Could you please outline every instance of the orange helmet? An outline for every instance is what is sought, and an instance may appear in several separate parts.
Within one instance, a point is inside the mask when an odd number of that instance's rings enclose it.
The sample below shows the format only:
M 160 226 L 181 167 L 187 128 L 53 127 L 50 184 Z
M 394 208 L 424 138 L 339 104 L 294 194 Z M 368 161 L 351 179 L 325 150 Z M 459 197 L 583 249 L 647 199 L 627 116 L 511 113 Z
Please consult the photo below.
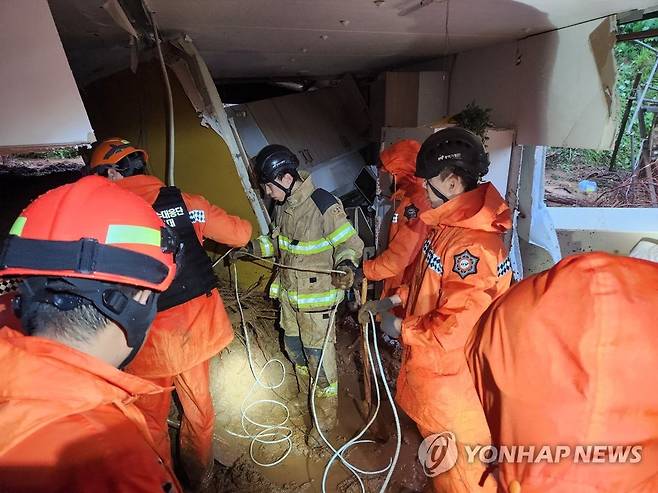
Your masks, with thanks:
M 23 277 L 14 308 L 20 317 L 27 332 L 31 331 L 31 314 L 38 303 L 50 304 L 62 311 L 72 310 L 85 303 L 90 303 L 101 313 L 124 329 L 127 344 L 133 350 L 120 366 L 125 366 L 136 354 L 142 345 L 156 313 L 158 294 L 149 296 L 144 304 L 133 299 L 134 293 L 122 285 L 162 291 L 168 288 L 175 275 L 174 253 L 177 243 L 173 232 L 166 227 L 149 204 L 134 194 L 101 177 L 87 176 L 76 182 L 52 190 L 39 197 L 24 210 L 13 225 L 0 253 L 0 276 Z
M 104 140 L 98 143 L 93 150 L 89 164 L 89 171 L 94 174 L 106 175 L 108 168 L 114 167 L 125 176 L 131 176 L 136 169 L 144 167 L 148 162 L 148 155 L 146 151 L 135 147 L 127 140 L 117 137 L 113 137 Z
M 125 284 L 162 292 L 169 286 L 175 274 L 174 252 L 176 241 L 149 204 L 134 194 L 101 177 L 89 176 L 78 181 L 49 191 L 32 202 L 15 221 L 0 255 L 0 276 L 51 276 L 90 279 Z

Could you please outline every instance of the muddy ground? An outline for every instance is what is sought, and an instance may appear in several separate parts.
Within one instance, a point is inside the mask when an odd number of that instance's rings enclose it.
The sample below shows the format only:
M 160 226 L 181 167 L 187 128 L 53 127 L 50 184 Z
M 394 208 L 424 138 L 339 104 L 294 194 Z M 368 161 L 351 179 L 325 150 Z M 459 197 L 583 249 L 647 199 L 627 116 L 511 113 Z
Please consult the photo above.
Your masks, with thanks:
M 282 362 L 286 375 L 283 384 L 275 390 L 259 389 L 249 395 L 255 379 L 249 366 L 236 303 L 230 286 L 222 286 L 222 294 L 236 330 L 236 340 L 211 363 L 211 388 L 216 408 L 215 454 L 217 461 L 212 491 L 221 492 L 269 493 L 305 491 L 312 492 L 321 491 L 321 481 L 325 465 L 331 456 L 326 447 L 307 447 L 305 437 L 310 420 L 307 404 L 297 397 L 297 388 L 292 367 L 281 351 L 281 342 L 276 320 L 276 308 L 259 290 L 244 293 L 245 318 L 251 334 L 254 366 L 260 370 L 269 359 L 275 358 Z M 49 189 L 77 180 L 81 175 L 82 160 L 39 160 L 4 161 L 0 166 L 0 240 L 5 237 L 14 220 L 29 202 Z M 339 378 L 339 425 L 329 437 L 334 447 L 340 447 L 362 428 L 366 421 L 363 409 L 363 386 L 360 329 L 350 314 L 343 312 L 339 316 L 337 339 Z M 241 407 L 259 399 L 277 399 L 290 409 L 290 418 L 286 424 L 292 429 L 292 451 L 280 464 L 270 468 L 256 465 L 249 456 L 251 439 L 234 436 L 245 433 L 241 425 Z M 373 440 L 377 443 L 357 445 L 345 455 L 356 466 L 365 470 L 381 469 L 387 465 L 395 449 L 395 430 L 390 404 L 383 399 L 376 424 L 364 438 Z M 422 492 L 427 482 L 417 458 L 417 450 L 421 440 L 414 423 L 399 410 L 402 430 L 402 450 L 387 492 Z M 345 493 L 360 492 L 357 482 L 338 462 L 330 471 L 327 491 Z M 386 374 L 393 393 L 400 362 L 400 348 L 379 339 Z M 261 462 L 273 462 L 285 452 L 287 444 L 261 445 L 254 446 L 254 457 Z M 273 423 L 281 421 L 281 409 L 266 405 L 253 407 L 250 417 L 260 422 Z M 273 364 L 261 378 L 271 383 L 281 379 L 281 365 Z M 363 478 L 368 491 L 378 491 L 385 474 Z M 248 424 L 247 429 L 252 433 L 259 429 Z
M 306 402 L 298 397 L 296 380 L 290 364 L 281 350 L 281 343 L 276 324 L 274 307 L 259 293 L 254 292 L 243 303 L 249 307 L 245 318 L 252 337 L 251 344 L 255 367 L 262 368 L 266 361 L 275 358 L 282 362 L 286 370 L 285 383 L 275 390 L 258 389 L 252 393 L 254 378 L 249 367 L 243 336 L 239 336 L 211 365 L 211 387 L 216 409 L 215 457 L 219 461 L 214 491 L 267 493 L 301 491 L 320 492 L 324 468 L 331 455 L 326 447 L 308 447 L 304 441 L 310 420 Z M 339 426 L 330 435 L 330 442 L 338 449 L 367 423 L 363 411 L 363 384 L 360 348 L 360 329 L 349 313 L 342 312 L 338 323 L 337 342 L 339 377 Z M 249 455 L 251 439 L 235 437 L 232 433 L 244 433 L 241 424 L 241 409 L 258 399 L 276 399 L 290 408 L 290 418 L 286 425 L 292 428 L 292 451 L 278 466 L 265 467 L 254 464 Z M 377 443 L 358 445 L 345 456 L 358 467 L 365 470 L 381 469 L 387 465 L 394 452 L 396 439 L 394 422 L 388 401 L 382 401 L 377 421 L 365 437 Z M 396 492 L 422 491 L 427 482 L 417 458 L 417 450 L 421 439 L 413 422 L 400 412 L 402 431 L 402 449 L 394 475 L 387 491 Z M 358 484 L 342 465 L 335 463 L 328 477 L 327 491 L 348 493 L 360 491 Z M 380 340 L 380 348 L 389 384 L 394 387 L 400 361 L 400 348 Z M 281 409 L 268 404 L 253 407 L 248 416 L 256 422 L 279 424 L 285 416 Z M 271 445 L 255 445 L 254 456 L 261 463 L 275 462 L 288 447 L 287 443 Z M 273 364 L 260 378 L 272 385 L 281 380 L 281 365 Z M 363 479 L 368 491 L 378 491 L 385 474 Z M 238 320 L 230 293 L 222 290 L 233 320 Z M 262 429 L 247 423 L 247 431 L 254 433 Z
M 609 172 L 607 163 L 592 165 L 576 161 L 571 166 L 567 168 L 548 161 L 545 170 L 545 197 L 547 205 L 553 207 L 647 207 L 651 206 L 647 179 L 631 181 L 631 172 L 627 170 L 620 170 Z M 578 185 L 581 180 L 590 180 L 597 183 L 597 191 L 592 193 L 583 193 L 578 190 Z

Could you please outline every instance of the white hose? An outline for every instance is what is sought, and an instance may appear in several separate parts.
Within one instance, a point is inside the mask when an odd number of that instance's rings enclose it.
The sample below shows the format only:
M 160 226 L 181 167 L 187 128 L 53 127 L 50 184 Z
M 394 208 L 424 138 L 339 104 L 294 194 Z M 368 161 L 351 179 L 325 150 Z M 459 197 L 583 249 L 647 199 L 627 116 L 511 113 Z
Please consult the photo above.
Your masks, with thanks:
M 214 268 L 227 256 L 235 249 L 233 248 L 231 248 L 226 252 L 218 259 L 212 264 L 213 269 Z
M 374 369 L 372 354 L 369 341 L 370 328 L 372 333 L 380 377 L 383 384 L 394 416 L 396 428 L 396 449 L 393 457 L 389 462 L 388 466 L 380 470 L 370 471 L 360 469 L 349 462 L 343 455 L 348 449 L 356 445 L 366 443 L 374 443 L 374 440 L 361 440 L 361 438 L 371 426 L 377 417 L 380 408 L 381 398 L 377 373 L 373 372 L 375 384 L 376 404 L 375 410 L 368 422 L 355 436 L 338 449 L 334 448 L 323 434 L 319 425 L 315 408 L 315 391 L 317 387 L 317 378 L 314 379 L 311 397 L 311 407 L 314 423 L 320 436 L 325 443 L 334 453 L 326 465 L 323 473 L 322 486 L 322 492 L 326 493 L 326 483 L 329 471 L 336 459 L 339 459 L 357 480 L 363 493 L 365 493 L 365 486 L 360 475 L 376 475 L 388 471 L 379 493 L 384 492 L 389 483 L 399 456 L 401 444 L 401 431 L 398 413 L 385 376 L 375 332 L 375 324 L 373 314 L 369 312 L 371 323 L 367 325 L 365 344 L 369 367 Z M 325 350 L 331 335 L 336 308 L 332 312 L 317 372 L 321 369 Z
M 331 339 L 338 305 L 332 309 L 315 377 L 311 375 L 313 382 L 311 392 L 311 411 L 314 425 L 325 444 L 333 451 L 333 455 L 326 465 L 323 473 L 322 492 L 326 493 L 326 483 L 329 471 L 336 459 L 340 460 L 347 469 L 352 473 L 359 483 L 362 493 L 365 493 L 365 486 L 360 475 L 376 475 L 388 472 L 379 493 L 384 492 L 389 483 L 397 463 L 401 446 L 401 429 L 397 410 L 387 382 L 376 337 L 374 315 L 369 311 L 370 321 L 366 328 L 365 345 L 369 368 L 374 368 L 372 353 L 369 340 L 371 331 L 374 343 L 376 359 L 380 377 L 373 370 L 376 402 L 375 410 L 368 422 L 355 436 L 338 449 L 334 448 L 322 432 L 317 416 L 315 405 L 315 397 L 318 380 L 317 376 L 321 370 L 326 349 Z M 280 401 L 269 399 L 256 400 L 245 407 L 251 396 L 258 387 L 273 390 L 283 385 L 286 375 L 284 363 L 278 359 L 270 359 L 257 373 L 251 350 L 250 338 L 240 301 L 236 265 L 232 264 L 236 299 L 240 314 L 249 364 L 255 381 L 241 405 L 241 423 L 244 434 L 226 431 L 233 436 L 251 439 L 250 456 L 253 462 L 264 467 L 270 467 L 280 464 L 292 451 L 292 429 L 286 425 L 290 415 L 288 407 Z M 396 447 L 395 452 L 388 465 L 383 469 L 371 471 L 361 469 L 350 463 L 343 454 L 353 446 L 365 443 L 374 443 L 374 440 L 360 440 L 377 418 L 381 402 L 379 378 L 383 385 L 393 413 L 396 429 Z M 272 404 L 285 410 L 285 418 L 279 423 L 271 424 L 261 423 L 249 417 L 248 413 L 251 408 L 261 404 Z M 253 451 L 255 443 L 270 444 L 282 443 L 288 441 L 288 448 L 275 462 L 263 463 L 255 459 Z M 280 365 L 282 372 L 281 380 L 276 384 L 270 385 L 263 382 L 261 377 L 268 367 L 276 362 Z M 248 432 L 245 421 L 263 429 L 255 434 Z
M 270 359 L 257 373 L 251 349 L 249 332 L 246 325 L 243 310 L 240 302 L 236 266 L 232 264 L 236 299 L 240 314 L 242 327 L 245 337 L 245 342 L 250 368 L 254 378 L 254 382 L 241 405 L 241 423 L 244 433 L 237 433 L 226 430 L 231 435 L 242 438 L 251 439 L 250 456 L 253 462 L 264 467 L 272 467 L 282 462 L 290 453 L 292 449 L 292 429 L 286 425 L 290 416 L 290 412 L 287 406 L 279 401 L 271 399 L 262 399 L 252 402 L 245 407 L 254 392 L 260 387 L 267 390 L 273 390 L 282 386 L 286 375 L 284 363 L 278 359 Z M 281 422 L 272 424 L 259 422 L 249 417 L 248 413 L 252 408 L 262 404 L 270 404 L 285 410 L 285 417 Z M 268 444 L 277 444 L 288 441 L 288 447 L 277 460 L 267 463 L 259 462 L 254 456 L 254 447 L 255 443 Z M 272 385 L 262 382 L 261 377 L 269 366 L 276 363 L 280 365 L 282 372 L 281 380 L 277 383 Z M 248 432 L 246 422 L 263 429 L 256 434 Z

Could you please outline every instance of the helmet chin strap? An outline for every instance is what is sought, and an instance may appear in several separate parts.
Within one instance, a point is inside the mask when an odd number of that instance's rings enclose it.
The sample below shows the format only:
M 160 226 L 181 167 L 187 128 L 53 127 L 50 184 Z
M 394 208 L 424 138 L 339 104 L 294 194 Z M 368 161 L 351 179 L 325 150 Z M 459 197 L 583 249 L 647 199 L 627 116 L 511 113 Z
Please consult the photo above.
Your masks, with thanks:
M 447 197 L 442 193 L 435 187 L 433 186 L 429 180 L 426 180 L 426 182 L 433 194 L 443 201 L 444 203 L 449 201 L 449 198 Z
M 284 201 L 288 199 L 290 196 L 292 192 L 292 188 L 293 188 L 298 178 L 297 173 L 289 173 L 292 177 L 292 181 L 289 187 L 285 187 L 279 183 L 275 180 L 271 181 L 270 183 L 271 183 L 284 192 L 285 196 Z

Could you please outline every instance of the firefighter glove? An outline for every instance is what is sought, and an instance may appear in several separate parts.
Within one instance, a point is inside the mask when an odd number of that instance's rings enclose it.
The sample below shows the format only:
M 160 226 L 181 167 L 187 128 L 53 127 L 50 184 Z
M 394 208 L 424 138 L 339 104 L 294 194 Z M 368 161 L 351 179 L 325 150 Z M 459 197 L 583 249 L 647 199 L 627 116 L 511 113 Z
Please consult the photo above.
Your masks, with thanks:
M 359 311 L 358 318 L 360 324 L 364 325 L 370 322 L 370 318 L 369 313 L 372 312 L 373 316 L 387 311 L 394 307 L 395 305 L 391 299 L 387 297 L 380 300 L 376 300 L 368 301 L 363 305 Z
M 344 271 L 344 274 L 333 273 L 331 274 L 332 282 L 333 286 L 339 289 L 345 290 L 350 288 L 353 286 L 355 277 L 355 267 L 349 261 L 345 261 L 336 266 L 336 270 Z

